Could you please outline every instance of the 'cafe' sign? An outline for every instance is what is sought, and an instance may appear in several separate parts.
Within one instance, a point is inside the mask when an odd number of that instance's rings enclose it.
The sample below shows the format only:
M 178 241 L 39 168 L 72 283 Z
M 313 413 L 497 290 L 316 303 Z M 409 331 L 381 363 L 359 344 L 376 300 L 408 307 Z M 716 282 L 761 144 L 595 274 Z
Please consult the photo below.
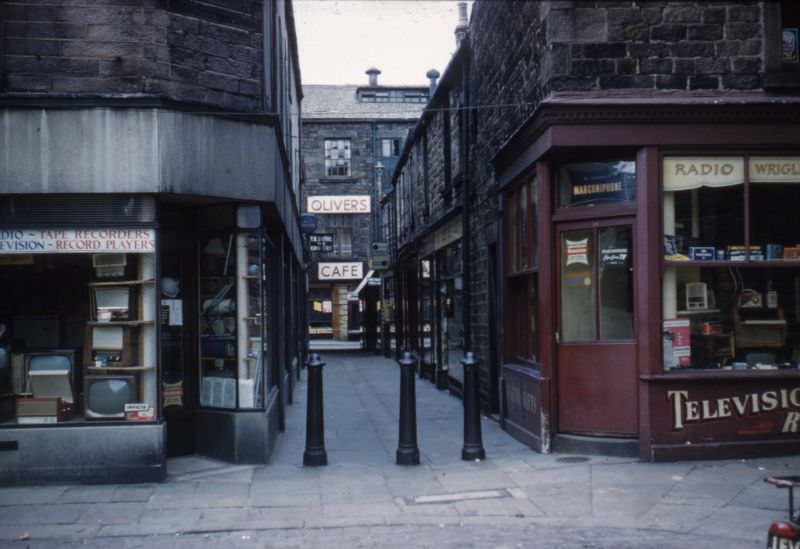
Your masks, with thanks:
M 360 262 L 320 262 L 318 265 L 318 280 L 346 280 L 359 279 L 363 278 L 363 264 Z

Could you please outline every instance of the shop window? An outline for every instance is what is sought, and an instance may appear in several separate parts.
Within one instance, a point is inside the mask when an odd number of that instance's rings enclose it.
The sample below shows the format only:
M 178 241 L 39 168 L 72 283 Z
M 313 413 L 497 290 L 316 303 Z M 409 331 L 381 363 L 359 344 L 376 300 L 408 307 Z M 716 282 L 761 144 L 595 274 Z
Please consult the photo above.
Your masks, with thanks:
M 510 278 L 508 282 L 508 298 L 506 303 L 508 320 L 505 324 L 505 354 L 508 361 L 525 364 L 530 363 L 534 364 L 538 362 L 537 307 L 537 295 L 538 273 L 534 273 L 529 275 Z
M 420 323 L 419 336 L 420 339 L 419 346 L 421 353 L 421 359 L 425 364 L 430 365 L 435 363 L 435 359 L 434 352 L 435 348 L 434 317 L 434 285 L 432 277 L 433 259 L 430 257 L 420 261 L 420 267 L 418 283 L 419 293 L 419 319 Z
M 205 237 L 199 239 L 200 313 L 200 406 L 216 408 L 262 408 L 263 404 L 265 357 L 263 305 L 263 248 L 260 234 L 254 233 L 238 233 L 228 232 Z
M 0 231 L 0 248 L 7 251 L 0 264 L 0 283 L 11 290 L 0 302 L 0 423 L 20 424 L 76 425 L 88 420 L 154 421 L 158 419 L 156 318 L 157 314 L 155 244 L 155 230 L 140 229 L 44 230 L 37 229 Z M 136 250 L 136 253 L 120 253 L 120 250 Z
M 532 179 L 508 192 L 505 197 L 504 228 L 506 239 L 505 258 L 507 275 L 504 300 L 507 320 L 505 324 L 505 351 L 506 359 L 519 364 L 536 364 L 538 353 L 538 344 L 536 327 L 538 279 L 537 241 L 536 232 L 537 226 L 538 188 L 536 179 Z
M 664 210 L 663 214 L 665 267 L 662 281 L 663 335 L 663 365 L 665 370 L 684 368 L 709 369 L 761 369 L 796 368 L 800 362 L 800 274 L 800 240 L 796 228 L 797 206 L 800 202 L 800 157 L 769 156 L 733 157 L 665 157 L 663 162 Z
M 312 338 L 319 337 L 332 337 L 332 313 L 333 307 L 332 302 L 331 287 L 326 288 L 310 288 L 308 294 L 308 314 L 309 334 Z
M 334 177 L 351 176 L 351 144 L 350 139 L 324 139 L 325 171 L 326 176 Z
M 617 162 L 594 162 L 567 164 L 560 167 L 559 174 L 559 206 L 563 208 L 568 207 L 591 206 L 632 203 L 636 198 L 636 177 L 634 161 L 619 161 Z
M 782 60 L 786 66 L 800 68 L 800 48 L 798 39 L 800 34 L 800 4 L 795 0 L 784 0 L 780 2 L 781 14 L 781 24 L 782 36 L 781 44 Z

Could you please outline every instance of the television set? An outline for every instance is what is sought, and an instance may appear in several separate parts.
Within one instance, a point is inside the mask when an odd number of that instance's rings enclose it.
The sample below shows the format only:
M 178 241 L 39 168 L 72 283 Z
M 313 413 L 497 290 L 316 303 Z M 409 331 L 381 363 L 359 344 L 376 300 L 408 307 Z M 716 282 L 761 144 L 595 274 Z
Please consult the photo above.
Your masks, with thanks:
M 128 287 L 123 287 L 116 286 L 112 287 L 94 287 L 95 317 L 100 321 L 128 320 L 130 312 L 130 293 Z
M 113 375 L 93 376 L 84 377 L 84 414 L 87 419 L 126 419 L 125 404 L 139 402 L 136 380 L 135 376 L 125 375 Z
M 32 352 L 28 352 L 24 354 L 24 361 L 25 383 L 24 392 L 28 393 L 32 392 L 31 379 L 31 372 L 61 372 L 62 378 L 65 374 L 71 384 L 74 380 L 75 364 L 75 355 L 76 353 L 74 349 L 49 349 Z
M 94 254 L 92 257 L 92 263 L 98 278 L 121 277 L 124 275 L 128 257 L 124 254 L 117 254 L 109 253 L 107 254 Z

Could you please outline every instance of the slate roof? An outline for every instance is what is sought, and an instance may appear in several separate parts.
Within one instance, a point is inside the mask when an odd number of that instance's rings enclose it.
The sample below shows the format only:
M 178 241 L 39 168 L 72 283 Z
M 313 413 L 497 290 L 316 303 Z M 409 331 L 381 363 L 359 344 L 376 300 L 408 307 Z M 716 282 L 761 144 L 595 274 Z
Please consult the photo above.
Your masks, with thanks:
M 349 85 L 303 85 L 302 118 L 306 120 L 359 120 L 373 119 L 412 120 L 418 119 L 425 107 L 425 103 L 366 103 L 358 101 L 356 91 L 363 86 Z M 382 86 L 381 89 L 427 89 L 423 86 Z

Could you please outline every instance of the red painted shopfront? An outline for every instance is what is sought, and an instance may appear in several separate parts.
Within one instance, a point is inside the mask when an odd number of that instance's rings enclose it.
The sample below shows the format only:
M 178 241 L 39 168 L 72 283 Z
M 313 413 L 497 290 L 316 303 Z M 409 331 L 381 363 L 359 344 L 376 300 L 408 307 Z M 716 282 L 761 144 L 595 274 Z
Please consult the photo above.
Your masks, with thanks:
M 800 101 L 753 93 L 714 99 L 700 97 L 657 101 L 611 98 L 545 103 L 495 158 L 503 210 L 503 314 L 504 324 L 502 390 L 504 424 L 508 430 L 541 452 L 575 440 L 601 444 L 651 460 L 694 459 L 791 453 L 800 449 L 800 231 L 795 224 L 800 207 Z

